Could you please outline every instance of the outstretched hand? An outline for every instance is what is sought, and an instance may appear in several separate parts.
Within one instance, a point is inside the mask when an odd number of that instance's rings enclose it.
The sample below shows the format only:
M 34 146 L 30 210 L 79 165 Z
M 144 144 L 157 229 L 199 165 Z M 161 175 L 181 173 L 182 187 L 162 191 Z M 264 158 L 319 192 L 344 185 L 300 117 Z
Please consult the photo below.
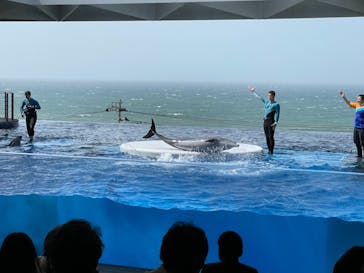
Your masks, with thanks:
M 340 91 L 339 94 L 342 98 L 345 97 L 345 93 L 342 91 Z
M 248 90 L 251 92 L 254 92 L 255 91 L 255 87 L 253 86 L 248 86 Z

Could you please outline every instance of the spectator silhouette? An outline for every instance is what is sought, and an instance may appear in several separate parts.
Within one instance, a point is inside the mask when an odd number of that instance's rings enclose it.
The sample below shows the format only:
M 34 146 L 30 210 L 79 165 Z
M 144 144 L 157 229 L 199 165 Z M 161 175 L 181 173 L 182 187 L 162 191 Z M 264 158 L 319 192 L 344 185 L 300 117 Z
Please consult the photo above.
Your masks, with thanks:
M 46 247 L 46 254 L 48 257 L 48 263 L 54 273 L 93 273 L 97 272 L 98 261 L 102 254 L 103 244 L 100 236 L 100 232 L 91 226 L 90 223 L 84 220 L 72 220 L 58 227 L 53 235 L 51 234 Z
M 38 257 L 38 271 L 41 273 L 49 273 L 53 272 L 50 263 L 48 262 L 49 258 L 49 254 L 51 250 L 52 244 L 57 233 L 61 226 L 57 226 L 51 230 L 47 233 L 46 237 L 43 243 L 43 255 L 39 256 Z
M 354 246 L 344 253 L 339 259 L 336 263 L 333 270 L 333 273 L 364 273 L 364 246 Z
M 177 222 L 170 227 L 170 228 L 163 238 L 160 253 L 160 258 L 163 263 L 160 267 L 153 271 L 153 273 L 160 273 L 164 272 L 171 273 L 196 273 L 200 272 L 206 258 L 208 250 L 208 243 L 204 230 L 189 223 L 181 222 Z
M 9 234 L 4 240 L 1 247 L 0 252 L 0 272 L 13 273 L 36 273 L 36 260 L 37 254 L 33 242 L 29 236 L 24 233 L 19 232 Z
M 221 262 L 206 264 L 203 268 L 201 273 L 258 273 L 258 271 L 254 268 L 246 265 L 239 262 L 239 257 L 241 257 L 243 253 L 243 243 L 242 238 L 235 232 L 231 231 L 227 231 L 222 233 L 218 239 L 219 253 L 219 258 Z

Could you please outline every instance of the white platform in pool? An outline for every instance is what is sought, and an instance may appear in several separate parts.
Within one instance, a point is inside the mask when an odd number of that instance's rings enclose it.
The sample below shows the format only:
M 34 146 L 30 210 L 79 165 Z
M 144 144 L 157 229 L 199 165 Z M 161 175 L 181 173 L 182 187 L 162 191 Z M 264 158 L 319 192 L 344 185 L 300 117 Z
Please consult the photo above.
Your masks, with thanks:
M 125 152 L 133 155 L 150 156 L 158 156 L 163 154 L 180 155 L 197 155 L 201 153 L 196 152 L 186 151 L 175 148 L 167 144 L 161 140 L 157 140 L 155 141 L 137 141 L 124 143 L 120 145 L 121 152 Z M 221 152 L 221 153 L 234 154 L 238 154 L 255 153 L 263 151 L 260 146 L 249 144 L 242 143 L 238 143 L 240 146 L 227 150 Z

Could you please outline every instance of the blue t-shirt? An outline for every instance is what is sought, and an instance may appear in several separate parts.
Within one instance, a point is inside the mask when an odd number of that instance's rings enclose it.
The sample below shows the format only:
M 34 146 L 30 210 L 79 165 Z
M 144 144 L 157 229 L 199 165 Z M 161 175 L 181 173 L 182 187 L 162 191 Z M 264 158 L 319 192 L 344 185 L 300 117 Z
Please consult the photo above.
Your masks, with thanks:
M 280 105 L 275 101 L 271 101 L 258 95 L 254 90 L 252 93 L 252 94 L 261 100 L 264 104 L 265 105 L 264 116 L 265 119 L 274 119 L 274 122 L 278 123 L 279 118 L 280 114 Z
M 24 99 L 21 105 L 20 110 L 21 113 L 27 113 L 31 111 L 35 111 L 35 109 L 41 109 L 40 105 L 39 104 L 35 99 L 31 98 L 27 99 Z M 25 105 L 25 110 L 24 108 Z
M 265 118 L 270 118 L 274 119 L 275 122 L 278 122 L 280 113 L 280 105 L 275 101 L 272 102 L 267 99 L 263 98 L 261 98 L 265 106 L 264 115 Z
M 361 105 L 357 102 L 350 102 L 350 107 L 355 108 L 355 117 L 354 126 L 355 128 L 359 128 L 363 129 L 364 127 L 364 106 L 359 106 Z

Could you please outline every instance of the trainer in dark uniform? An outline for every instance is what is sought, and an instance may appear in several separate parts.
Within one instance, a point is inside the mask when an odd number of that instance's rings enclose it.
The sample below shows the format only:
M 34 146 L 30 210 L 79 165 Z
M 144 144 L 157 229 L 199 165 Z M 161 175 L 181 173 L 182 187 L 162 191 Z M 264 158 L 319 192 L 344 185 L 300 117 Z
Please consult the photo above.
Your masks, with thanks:
M 20 108 L 21 115 L 23 118 L 25 113 L 26 119 L 26 124 L 27 132 L 29 136 L 29 142 L 33 141 L 34 133 L 34 129 L 37 119 L 37 113 L 36 109 L 41 109 L 40 105 L 39 104 L 35 99 L 31 98 L 31 92 L 26 90 L 25 95 L 26 99 L 24 99 Z
M 255 92 L 255 88 L 253 86 L 249 86 L 248 89 L 251 92 L 264 103 L 265 108 L 264 113 L 264 130 L 269 154 L 273 154 L 274 147 L 275 143 L 274 135 L 275 129 L 277 125 L 279 120 L 280 110 L 280 106 L 275 100 L 275 91 L 272 90 L 268 92 L 267 97 L 267 99 L 264 98 L 260 96 Z
M 364 95 L 358 95 L 356 101 L 356 102 L 349 101 L 346 97 L 344 92 L 342 91 L 341 90 L 339 94 L 347 104 L 351 107 L 355 109 L 355 118 L 354 125 L 353 140 L 356 146 L 357 150 L 357 157 L 362 157 L 363 150 L 364 148 Z

